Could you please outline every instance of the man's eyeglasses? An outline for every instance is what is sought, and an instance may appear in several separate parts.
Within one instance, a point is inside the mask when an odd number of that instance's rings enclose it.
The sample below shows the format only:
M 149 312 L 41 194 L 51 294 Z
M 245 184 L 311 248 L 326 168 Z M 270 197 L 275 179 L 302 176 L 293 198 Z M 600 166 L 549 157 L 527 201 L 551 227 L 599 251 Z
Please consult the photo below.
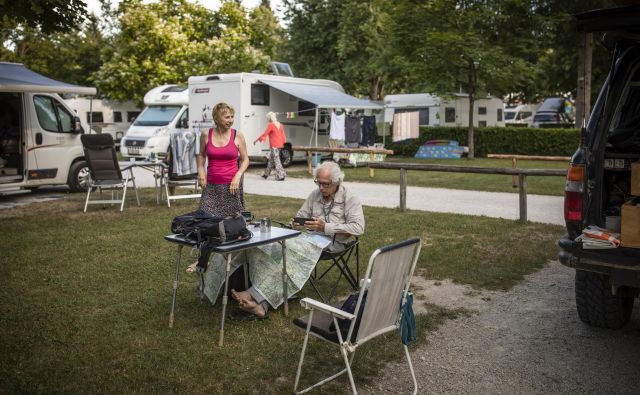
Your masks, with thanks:
M 334 184 L 331 182 L 321 182 L 317 179 L 314 179 L 314 183 L 320 187 L 328 188 Z

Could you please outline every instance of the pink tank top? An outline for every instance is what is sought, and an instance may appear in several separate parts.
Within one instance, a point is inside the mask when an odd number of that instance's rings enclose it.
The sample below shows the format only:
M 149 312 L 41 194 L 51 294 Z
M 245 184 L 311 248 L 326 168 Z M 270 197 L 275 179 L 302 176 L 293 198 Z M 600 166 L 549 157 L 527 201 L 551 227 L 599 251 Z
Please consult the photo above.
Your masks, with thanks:
M 238 156 L 239 150 L 235 143 L 236 129 L 231 129 L 229 141 L 224 147 L 215 147 L 212 142 L 212 137 L 213 129 L 210 129 L 206 149 L 206 153 L 208 161 L 207 172 L 207 183 L 212 184 L 230 184 L 238 169 Z

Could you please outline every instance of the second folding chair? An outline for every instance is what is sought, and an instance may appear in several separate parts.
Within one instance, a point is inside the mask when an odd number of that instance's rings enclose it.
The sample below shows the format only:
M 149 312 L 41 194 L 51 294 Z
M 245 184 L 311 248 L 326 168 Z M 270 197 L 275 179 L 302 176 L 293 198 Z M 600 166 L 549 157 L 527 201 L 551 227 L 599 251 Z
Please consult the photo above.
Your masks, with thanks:
M 131 183 L 134 189 L 138 206 L 140 206 L 139 198 L 131 165 L 121 170 L 118 163 L 112 135 L 106 134 L 85 134 L 81 136 L 81 141 L 83 145 L 85 156 L 89 167 L 90 177 L 84 211 L 86 212 L 89 204 L 120 204 L 120 212 L 123 212 L 128 185 Z M 90 200 L 92 192 L 95 188 L 100 194 L 100 200 Z M 103 197 L 103 191 L 107 190 L 111 192 L 111 199 L 106 201 Z M 119 197 L 119 191 L 122 191 L 122 198 Z M 122 171 L 126 172 L 123 178 Z

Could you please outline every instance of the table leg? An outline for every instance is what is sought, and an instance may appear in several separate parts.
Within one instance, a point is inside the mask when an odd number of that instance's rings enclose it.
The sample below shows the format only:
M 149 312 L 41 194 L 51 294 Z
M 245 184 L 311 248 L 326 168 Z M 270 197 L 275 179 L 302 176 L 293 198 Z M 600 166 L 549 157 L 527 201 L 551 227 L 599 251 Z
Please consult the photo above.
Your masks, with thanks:
M 224 326 L 226 311 L 228 300 L 228 288 L 232 255 L 230 252 L 226 257 L 226 268 L 225 281 L 224 292 L 222 298 L 222 311 L 220 327 L 219 342 L 219 346 L 222 347 L 224 339 Z
M 283 290 L 284 308 L 285 316 L 288 316 L 288 297 L 287 280 L 288 274 L 287 276 L 286 255 L 286 239 L 281 241 L 283 260 L 283 270 L 282 274 L 283 282 Z
M 169 320 L 169 328 L 173 328 L 174 318 L 174 314 L 176 299 L 178 283 L 180 266 L 181 255 L 183 246 L 179 244 L 177 250 L 176 263 L 176 267 L 174 279 L 173 284 L 173 291 L 171 307 L 170 315 Z

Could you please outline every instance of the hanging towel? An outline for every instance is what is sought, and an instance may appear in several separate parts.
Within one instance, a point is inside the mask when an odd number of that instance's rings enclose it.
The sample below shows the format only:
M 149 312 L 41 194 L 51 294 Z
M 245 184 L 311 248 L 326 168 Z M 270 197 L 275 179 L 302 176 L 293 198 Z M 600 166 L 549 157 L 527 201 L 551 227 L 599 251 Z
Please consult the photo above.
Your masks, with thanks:
M 345 140 L 345 114 L 337 115 L 334 110 L 331 114 L 330 127 L 330 138 L 336 140 Z
M 377 133 L 376 120 L 375 116 L 363 116 L 363 123 L 362 134 L 363 134 L 362 141 L 362 145 L 369 146 L 373 146 L 375 143 L 375 138 Z
M 352 143 L 359 144 L 362 140 L 362 134 L 361 130 L 360 117 L 351 115 L 346 117 L 345 124 L 345 140 L 348 145 Z
M 407 346 L 413 341 L 417 339 L 416 332 L 416 327 L 415 318 L 412 306 L 413 302 L 413 295 L 408 292 L 407 297 L 405 304 L 401 307 L 402 313 L 400 327 L 402 343 Z
M 395 113 L 393 119 L 393 133 L 392 140 L 395 142 L 407 139 L 419 137 L 419 112 L 407 112 L 405 113 Z
M 199 141 L 198 134 L 192 131 L 185 131 L 171 133 L 170 138 L 172 165 L 172 174 L 176 176 L 184 176 L 197 174 L 197 161 L 196 157 L 198 150 Z

